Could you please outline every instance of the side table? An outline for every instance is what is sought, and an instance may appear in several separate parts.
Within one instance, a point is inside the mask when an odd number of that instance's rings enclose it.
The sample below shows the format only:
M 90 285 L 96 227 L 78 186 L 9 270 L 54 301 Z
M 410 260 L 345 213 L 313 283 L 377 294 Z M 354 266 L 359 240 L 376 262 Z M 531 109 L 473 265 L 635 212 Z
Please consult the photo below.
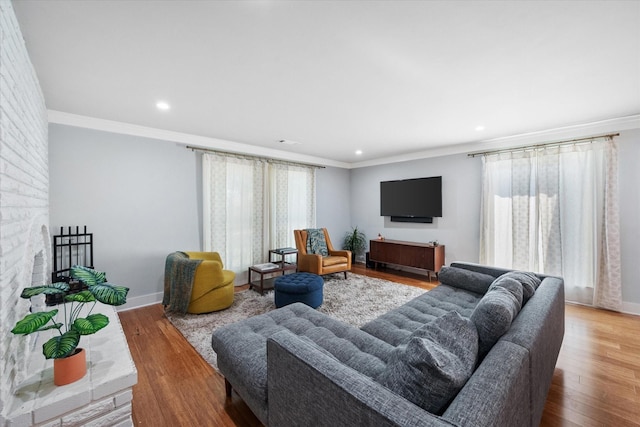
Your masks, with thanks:
M 273 263 L 266 263 L 262 264 L 254 265 L 248 268 L 248 277 L 249 289 L 255 288 L 263 296 L 264 290 L 268 290 L 273 288 L 273 284 L 274 278 L 265 279 L 265 275 L 276 273 L 280 273 L 284 274 L 284 270 L 279 264 Z M 259 282 L 253 282 L 252 280 L 252 272 L 259 275 Z
M 297 257 L 298 251 L 294 248 L 281 248 L 269 250 L 269 262 L 261 264 L 253 265 L 248 268 L 248 277 L 249 289 L 254 289 L 263 295 L 265 290 L 273 289 L 276 273 L 286 274 L 288 271 L 297 272 Z M 295 255 L 295 262 L 287 262 L 285 258 L 288 255 Z M 252 281 L 252 274 L 259 274 L 259 281 Z M 271 260 L 275 257 L 280 256 L 279 259 Z M 271 275 L 275 277 L 264 277 Z
M 298 250 L 295 248 L 288 247 L 284 248 L 273 249 L 269 250 L 269 262 L 280 264 L 283 269 L 288 270 L 297 270 L 297 264 Z M 295 262 L 286 262 L 286 255 L 295 255 Z M 272 261 L 272 256 L 280 256 L 280 258 Z

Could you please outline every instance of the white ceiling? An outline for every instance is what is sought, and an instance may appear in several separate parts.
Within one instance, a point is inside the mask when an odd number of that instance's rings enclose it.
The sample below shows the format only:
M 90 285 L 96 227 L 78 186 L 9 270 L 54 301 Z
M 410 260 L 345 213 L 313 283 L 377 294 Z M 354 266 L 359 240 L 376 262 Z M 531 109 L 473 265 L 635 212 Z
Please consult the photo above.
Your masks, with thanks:
M 49 109 L 55 118 L 71 114 L 176 132 L 203 145 L 237 147 L 240 152 L 257 145 L 257 152 L 287 151 L 282 157 L 306 156 L 349 165 L 461 144 L 475 143 L 509 136 L 632 116 L 640 113 L 640 1 L 109 1 L 13 0 L 13 5 Z M 168 112 L 157 111 L 154 104 L 163 99 L 172 105 Z M 288 147 L 277 142 L 285 138 L 299 143 Z

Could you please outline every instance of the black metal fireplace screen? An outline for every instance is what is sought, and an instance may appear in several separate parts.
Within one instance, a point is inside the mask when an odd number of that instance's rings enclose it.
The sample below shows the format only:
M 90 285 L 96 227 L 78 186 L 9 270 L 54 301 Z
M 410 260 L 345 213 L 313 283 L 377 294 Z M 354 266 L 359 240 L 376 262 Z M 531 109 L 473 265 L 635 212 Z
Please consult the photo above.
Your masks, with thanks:
M 64 227 L 60 227 L 60 235 L 53 235 L 53 269 L 51 278 L 53 282 L 69 281 L 69 272 L 72 265 L 80 265 L 93 268 L 93 233 L 88 233 L 86 224 L 82 231 L 79 226 L 75 227 L 74 233 L 72 227 L 68 227 L 66 235 Z

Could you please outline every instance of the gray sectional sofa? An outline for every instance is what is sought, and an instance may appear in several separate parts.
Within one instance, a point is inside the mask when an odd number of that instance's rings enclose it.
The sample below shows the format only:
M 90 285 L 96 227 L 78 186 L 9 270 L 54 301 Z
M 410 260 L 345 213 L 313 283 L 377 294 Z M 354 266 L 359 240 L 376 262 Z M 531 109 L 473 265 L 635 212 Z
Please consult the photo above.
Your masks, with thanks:
M 226 381 L 228 394 L 234 389 L 264 424 L 273 426 L 539 426 L 564 333 L 564 286 L 561 278 L 540 276 L 467 263 L 454 263 L 440 272 L 440 285 L 428 292 L 364 325 L 358 329 L 297 303 L 215 330 L 212 337 L 212 345 L 218 356 L 218 366 Z

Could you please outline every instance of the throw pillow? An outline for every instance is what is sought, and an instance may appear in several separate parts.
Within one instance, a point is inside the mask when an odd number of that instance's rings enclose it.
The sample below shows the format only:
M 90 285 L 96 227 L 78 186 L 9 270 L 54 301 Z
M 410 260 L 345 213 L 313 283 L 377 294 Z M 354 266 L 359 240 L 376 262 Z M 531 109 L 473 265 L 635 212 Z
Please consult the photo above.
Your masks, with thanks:
M 307 229 L 307 253 L 312 254 L 318 254 L 324 257 L 329 255 L 324 233 L 324 229 Z
M 431 413 L 440 414 L 457 394 L 472 374 L 476 363 L 478 347 L 478 335 L 473 324 L 458 313 L 452 311 L 422 326 L 414 332 L 406 345 L 400 345 L 394 350 L 384 371 L 376 378 L 381 384 Z
M 533 295 L 541 283 L 541 279 L 537 277 L 534 273 L 522 271 L 513 271 L 506 273 L 496 279 L 499 280 L 505 278 L 509 278 L 517 280 L 522 285 L 523 291 L 523 300 L 522 305 L 524 305 Z
M 493 276 L 457 267 L 451 267 L 443 266 L 438 274 L 438 278 L 440 283 L 480 294 L 485 294 L 495 279 L 495 277 Z
M 479 360 L 483 359 L 493 346 L 510 328 L 512 322 L 519 312 L 520 308 L 520 304 L 515 296 L 507 289 L 500 286 L 496 286 L 489 290 L 485 296 L 480 301 L 470 316 L 471 321 L 475 324 L 477 330 L 479 342 Z

